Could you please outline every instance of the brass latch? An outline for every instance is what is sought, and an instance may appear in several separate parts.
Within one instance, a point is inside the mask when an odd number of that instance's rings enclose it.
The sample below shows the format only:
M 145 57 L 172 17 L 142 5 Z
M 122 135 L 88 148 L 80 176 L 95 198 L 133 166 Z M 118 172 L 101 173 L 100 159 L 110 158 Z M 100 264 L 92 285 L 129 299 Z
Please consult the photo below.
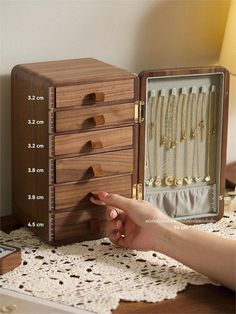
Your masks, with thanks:
M 145 105 L 144 101 L 136 101 L 135 104 L 135 108 L 134 119 L 135 123 L 142 123 L 144 120 L 144 103 Z
M 132 197 L 133 199 L 141 201 L 143 199 L 142 196 L 142 183 L 137 183 L 139 184 L 134 184 L 133 187 L 133 197 Z

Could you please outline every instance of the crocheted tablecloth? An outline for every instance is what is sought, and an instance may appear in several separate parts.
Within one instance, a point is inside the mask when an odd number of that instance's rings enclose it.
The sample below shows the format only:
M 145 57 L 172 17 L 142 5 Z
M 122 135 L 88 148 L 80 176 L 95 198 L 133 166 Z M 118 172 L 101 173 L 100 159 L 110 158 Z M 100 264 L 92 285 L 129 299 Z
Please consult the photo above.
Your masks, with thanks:
M 155 302 L 175 298 L 178 292 L 184 290 L 188 284 L 200 285 L 212 282 L 211 281 L 180 263 L 159 253 L 153 252 L 141 252 L 119 248 L 115 246 L 106 238 L 94 241 L 89 241 L 55 248 L 44 243 L 27 229 L 23 228 L 7 234 L 0 231 L 0 240 L 6 244 L 22 247 L 22 265 L 10 272 L 0 276 L 0 286 L 4 288 L 35 296 L 74 307 L 88 310 L 102 314 L 108 314 L 119 305 L 119 300 Z M 194 226 L 207 232 L 212 232 L 216 235 L 236 239 L 236 209 L 226 213 L 220 222 Z

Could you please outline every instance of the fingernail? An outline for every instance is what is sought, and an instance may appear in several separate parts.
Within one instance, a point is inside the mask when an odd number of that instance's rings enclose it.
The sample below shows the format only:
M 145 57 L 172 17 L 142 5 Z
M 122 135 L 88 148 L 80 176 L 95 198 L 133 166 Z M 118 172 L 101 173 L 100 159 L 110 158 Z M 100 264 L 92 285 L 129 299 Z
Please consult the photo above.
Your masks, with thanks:
M 117 215 L 116 211 L 114 210 L 113 209 L 110 213 L 110 217 L 114 219 Z
M 105 198 L 108 194 L 107 192 L 103 191 L 93 191 L 95 192 L 90 192 L 97 197 L 99 197 L 101 199 Z

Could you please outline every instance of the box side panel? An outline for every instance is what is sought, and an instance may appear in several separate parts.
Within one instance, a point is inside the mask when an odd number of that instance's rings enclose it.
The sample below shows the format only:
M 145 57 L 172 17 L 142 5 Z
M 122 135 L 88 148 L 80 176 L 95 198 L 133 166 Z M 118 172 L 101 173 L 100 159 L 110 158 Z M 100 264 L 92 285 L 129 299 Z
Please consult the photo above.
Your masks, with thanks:
M 30 226 L 31 230 L 47 241 L 50 240 L 49 233 L 49 173 L 49 149 L 48 118 L 49 87 L 44 81 L 26 71 L 20 66 L 16 66 L 12 72 L 12 106 L 11 110 L 12 114 L 12 181 L 13 215 L 22 223 L 26 226 Z

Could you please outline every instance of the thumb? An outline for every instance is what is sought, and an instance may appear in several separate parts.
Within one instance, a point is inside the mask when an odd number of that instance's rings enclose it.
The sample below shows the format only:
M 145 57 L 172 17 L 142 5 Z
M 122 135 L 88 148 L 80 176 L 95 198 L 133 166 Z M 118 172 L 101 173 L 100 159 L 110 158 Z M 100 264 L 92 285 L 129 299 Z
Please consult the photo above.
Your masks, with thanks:
M 101 191 L 97 191 L 99 192 L 91 192 L 99 198 L 99 200 L 93 200 L 93 203 L 103 205 L 108 205 L 119 209 L 124 211 L 137 225 L 141 226 L 145 225 L 146 218 L 152 217 L 155 215 L 156 209 L 150 206 L 150 204 L 142 202 L 121 196 L 117 194 L 108 194 L 107 192 Z
M 112 206 L 120 209 L 126 212 L 128 212 L 130 208 L 134 207 L 136 204 L 136 202 L 134 200 L 121 196 L 117 194 L 108 194 L 107 192 L 101 191 L 95 191 L 97 192 L 92 192 L 92 194 L 97 196 L 99 200 L 98 199 L 98 203 L 100 200 L 103 204 Z

